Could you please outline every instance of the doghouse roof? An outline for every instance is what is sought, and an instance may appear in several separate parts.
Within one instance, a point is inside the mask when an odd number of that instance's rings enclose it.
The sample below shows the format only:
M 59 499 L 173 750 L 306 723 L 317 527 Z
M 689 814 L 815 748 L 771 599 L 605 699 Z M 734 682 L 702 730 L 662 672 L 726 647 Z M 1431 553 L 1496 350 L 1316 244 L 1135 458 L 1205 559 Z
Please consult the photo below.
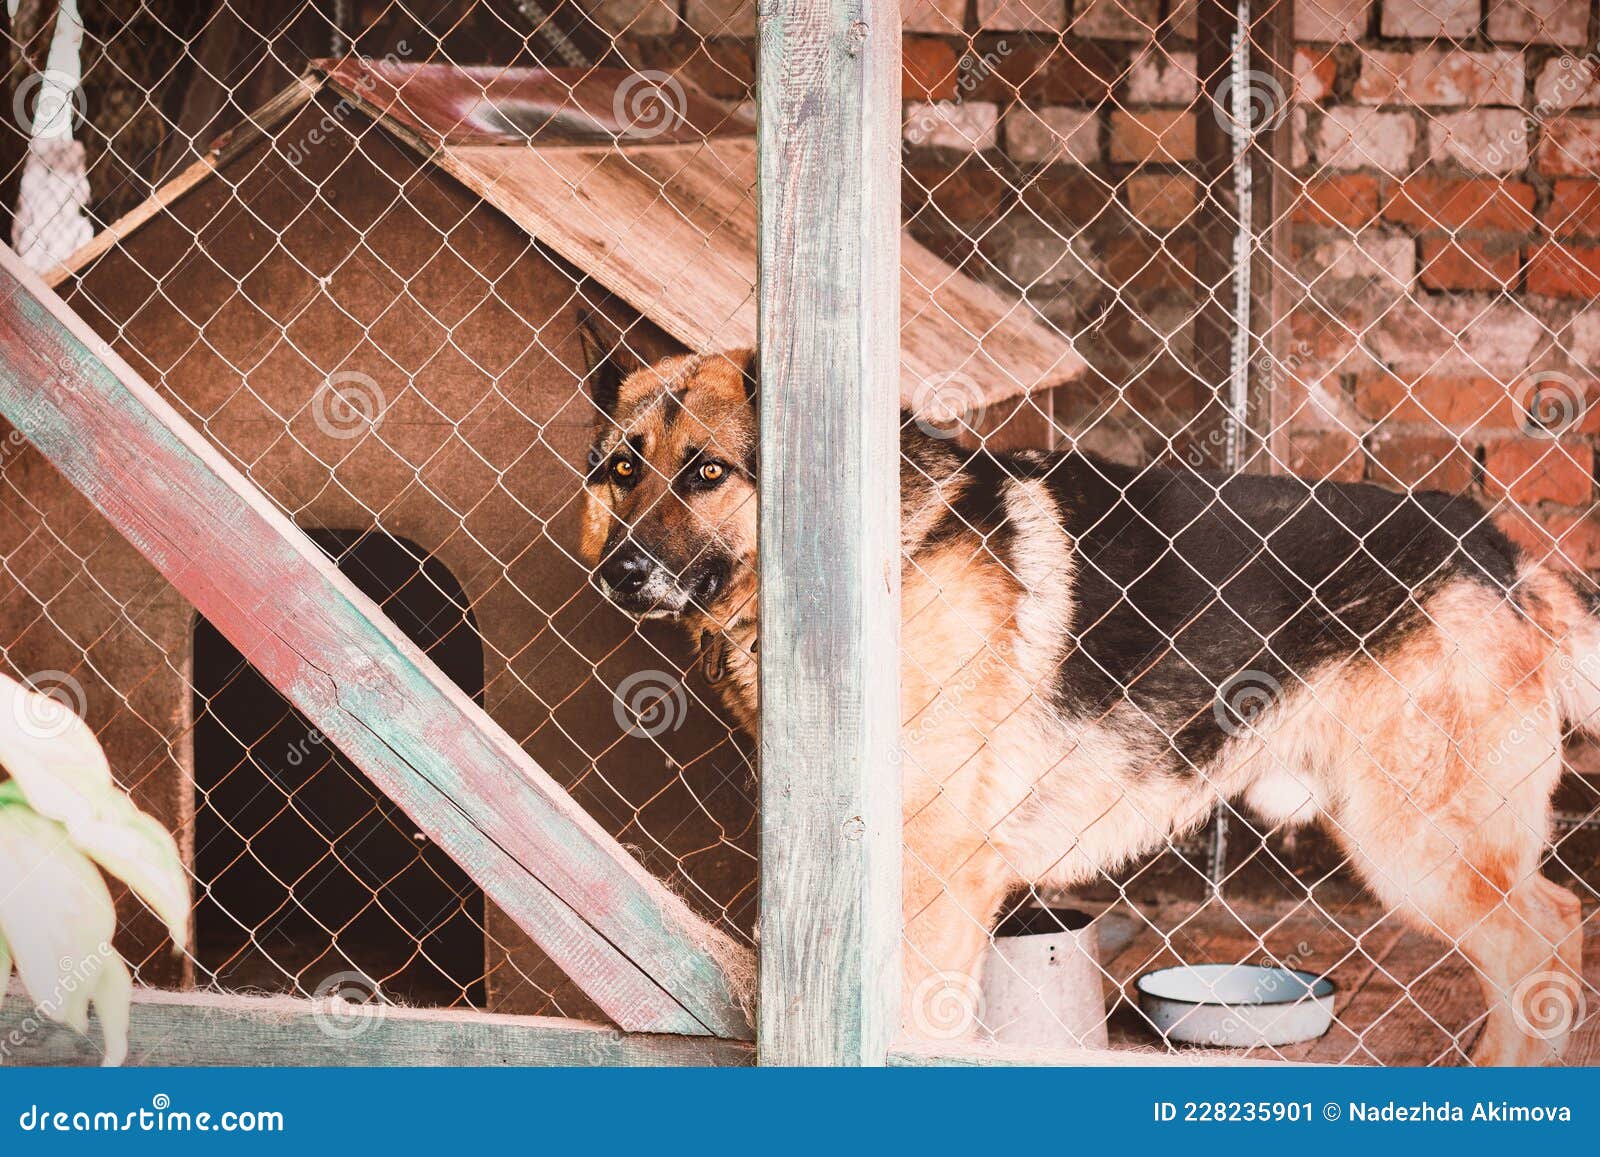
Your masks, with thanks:
M 756 341 L 756 154 L 753 128 L 730 108 L 685 89 L 681 117 L 649 139 L 630 136 L 615 99 L 631 75 L 619 70 L 556 70 L 410 65 L 347 58 L 319 64 L 137 208 L 110 226 L 46 279 L 58 285 L 214 173 L 226 158 L 276 128 L 324 89 L 380 124 L 418 153 L 509 217 L 541 243 L 694 351 L 752 347 Z M 909 236 L 902 236 L 902 398 L 910 406 L 925 382 L 962 375 L 963 403 L 993 402 L 1077 378 L 1085 365 L 1063 338 L 1035 321 L 1020 301 L 960 273 Z

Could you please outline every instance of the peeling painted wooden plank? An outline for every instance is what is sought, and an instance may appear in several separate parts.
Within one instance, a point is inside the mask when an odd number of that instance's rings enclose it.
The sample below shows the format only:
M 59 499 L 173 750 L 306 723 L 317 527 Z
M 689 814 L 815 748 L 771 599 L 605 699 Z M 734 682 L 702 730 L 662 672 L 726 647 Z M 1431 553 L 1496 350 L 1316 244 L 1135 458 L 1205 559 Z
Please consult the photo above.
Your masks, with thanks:
M 253 664 L 471 876 L 607 1014 L 628 1030 L 743 1036 L 750 1030 L 728 971 L 742 949 L 703 921 L 626 853 L 485 712 L 456 688 L 310 540 L 76 316 L 8 248 L 0 247 L 0 410 Z
M 713 1037 L 624 1033 L 610 1026 L 557 1018 L 501 1015 L 467 1010 L 333 1004 L 286 997 L 252 997 L 142 990 L 136 993 L 130 1016 L 128 1066 L 192 1066 L 749 1066 L 755 1057 L 751 1044 Z M 0 1001 L 0 1065 L 33 1066 L 99 1065 L 102 1056 L 98 1018 L 92 1018 L 88 1036 L 38 1016 L 29 1000 L 16 992 Z
M 1303 1067 L 1292 1062 L 1248 1058 L 1236 1052 L 1212 1049 L 1190 1049 L 1175 1053 L 1156 1048 L 1147 1049 L 1034 1048 L 965 1041 L 934 1042 L 902 1038 L 890 1048 L 887 1063 L 892 1067 L 1120 1067 L 1163 1068 L 1208 1067 Z
M 762 1064 L 881 1065 L 900 1019 L 899 498 L 900 166 L 900 9 L 892 0 L 777 0 L 761 13 L 759 176 L 760 337 L 761 913 L 758 1056 Z

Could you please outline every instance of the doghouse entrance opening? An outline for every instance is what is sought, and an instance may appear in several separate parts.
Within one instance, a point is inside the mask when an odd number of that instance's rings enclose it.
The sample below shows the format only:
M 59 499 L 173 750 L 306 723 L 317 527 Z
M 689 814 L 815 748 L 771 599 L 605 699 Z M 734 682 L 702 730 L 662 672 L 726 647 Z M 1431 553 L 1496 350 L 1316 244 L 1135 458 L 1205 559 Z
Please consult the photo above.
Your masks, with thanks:
M 306 994 L 376 988 L 403 1003 L 431 1006 L 484 1003 L 484 900 L 476 884 L 263 678 L 207 620 L 196 621 L 194 640 L 195 867 L 201 890 L 195 912 L 199 981 L 228 989 Z M 413 543 L 376 532 L 312 531 L 310 536 L 466 694 L 483 699 L 483 649 L 463 590 L 450 572 Z

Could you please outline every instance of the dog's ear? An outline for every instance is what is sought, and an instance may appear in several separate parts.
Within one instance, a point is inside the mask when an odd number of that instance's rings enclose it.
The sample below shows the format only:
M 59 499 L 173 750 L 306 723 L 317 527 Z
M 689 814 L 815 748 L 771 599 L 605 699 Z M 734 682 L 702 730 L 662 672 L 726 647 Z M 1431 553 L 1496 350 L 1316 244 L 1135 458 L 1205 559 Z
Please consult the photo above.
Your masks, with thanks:
M 577 328 L 585 364 L 585 375 L 593 402 L 600 413 L 609 417 L 615 413 L 622 383 L 631 373 L 642 367 L 643 362 L 628 350 L 624 333 L 597 311 L 585 308 L 578 312 Z
M 746 399 L 753 407 L 756 403 L 759 390 L 759 361 L 758 350 L 752 349 L 737 351 L 730 355 L 736 364 L 741 364 Z

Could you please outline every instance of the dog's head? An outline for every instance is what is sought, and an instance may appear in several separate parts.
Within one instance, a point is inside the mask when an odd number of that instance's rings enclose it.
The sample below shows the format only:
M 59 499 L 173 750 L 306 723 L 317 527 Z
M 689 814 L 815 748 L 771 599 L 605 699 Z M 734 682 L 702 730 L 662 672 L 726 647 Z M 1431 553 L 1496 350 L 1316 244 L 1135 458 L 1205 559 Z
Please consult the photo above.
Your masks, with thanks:
M 753 352 L 670 357 L 649 366 L 633 366 L 617 347 L 591 337 L 589 381 L 599 420 L 589 459 L 580 552 L 610 600 L 634 616 L 680 618 L 724 630 L 754 616 L 757 541 L 755 368 Z

